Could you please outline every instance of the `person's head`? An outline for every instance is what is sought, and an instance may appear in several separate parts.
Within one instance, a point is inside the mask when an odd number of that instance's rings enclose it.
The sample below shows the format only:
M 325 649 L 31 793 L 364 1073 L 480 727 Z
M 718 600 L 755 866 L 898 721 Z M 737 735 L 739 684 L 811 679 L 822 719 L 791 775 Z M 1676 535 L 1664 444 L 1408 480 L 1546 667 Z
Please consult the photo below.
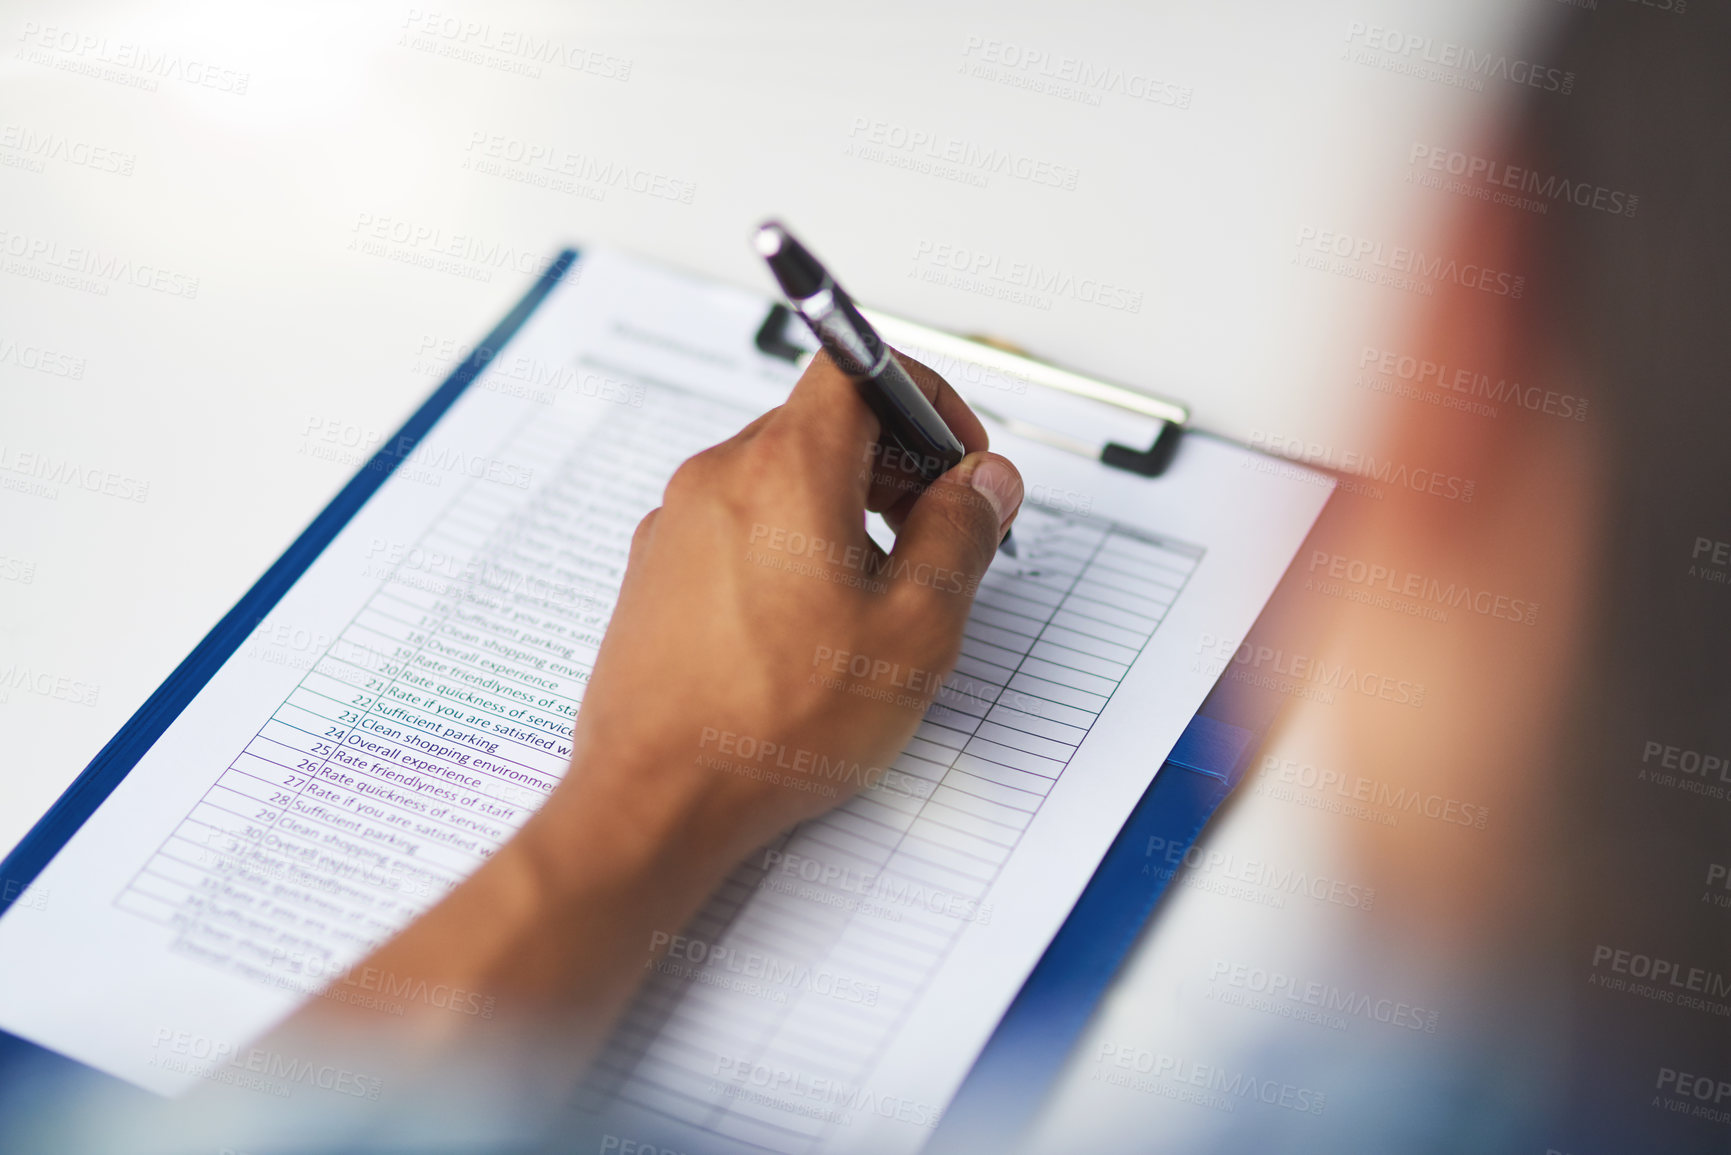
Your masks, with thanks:
M 1731 912 L 1702 902 L 1711 867 L 1731 860 L 1731 783 L 1702 770 L 1731 751 L 1731 284 L 1731 11 L 1704 4 L 1680 12 L 1618 2 L 1572 13 L 1534 55 L 1576 75 L 1573 93 L 1527 92 L 1500 137 L 1483 145 L 1518 198 L 1462 199 L 1447 257 L 1524 276 L 1521 296 L 1443 285 L 1412 349 L 1424 361 L 1465 372 L 1470 406 L 1416 400 L 1401 406 L 1382 452 L 1398 467 L 1433 469 L 1475 481 L 1471 502 L 1393 491 L 1381 503 L 1341 497 L 1322 531 L 1324 547 L 1488 596 L 1489 612 L 1458 604 L 1446 622 L 1357 609 L 1336 615 L 1337 641 L 1362 665 L 1397 668 L 1431 687 L 1424 709 L 1395 720 L 1368 705 L 1345 708 L 1340 729 L 1360 763 L 1408 786 L 1447 787 L 1492 809 L 1489 836 L 1467 848 L 1433 848 L 1406 826 L 1359 832 L 1359 852 L 1419 898 L 1391 918 L 1407 941 L 1478 977 L 1489 1041 L 1504 1010 L 1544 1034 L 1536 1050 L 1557 1080 L 1547 1107 L 1558 1149 L 1635 1149 L 1672 1127 L 1671 1149 L 1692 1149 L 1705 1123 L 1669 1119 L 1649 1103 L 1663 1070 L 1731 1073 L 1731 1035 L 1724 1018 L 1676 1000 L 1607 992 L 1602 980 L 1635 980 L 1614 961 L 1639 956 L 1731 976 Z M 1495 612 L 1500 599 L 1537 608 L 1533 615 Z

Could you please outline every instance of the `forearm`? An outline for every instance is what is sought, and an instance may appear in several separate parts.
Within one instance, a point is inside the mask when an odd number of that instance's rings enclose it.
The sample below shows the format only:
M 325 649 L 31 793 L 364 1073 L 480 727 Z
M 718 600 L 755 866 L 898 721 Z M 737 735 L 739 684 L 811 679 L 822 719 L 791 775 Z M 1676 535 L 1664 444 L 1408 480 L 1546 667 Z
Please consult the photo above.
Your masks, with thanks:
M 412 924 L 334 982 L 330 991 L 376 992 L 392 1007 L 387 1015 L 370 1008 L 368 999 L 314 998 L 278 1034 L 300 1052 L 354 1040 L 373 1061 L 409 1078 L 461 1055 L 467 1064 L 481 1051 L 510 1066 L 533 1068 L 535 1080 L 551 1088 L 575 1079 L 595 1055 L 646 972 L 652 943 L 680 929 L 739 856 L 731 843 L 693 821 L 695 801 L 656 786 L 653 771 L 631 776 L 645 788 L 626 798 L 574 764 L 570 778 L 529 822 L 470 878 Z
M 877 424 L 851 382 L 820 358 L 807 371 L 785 405 L 681 466 L 668 485 L 666 503 L 643 520 L 632 537 L 624 581 L 586 687 L 568 776 L 516 836 L 434 908 L 334 982 L 263 1043 L 271 1051 L 349 1063 L 393 1105 L 395 1126 L 428 1132 L 483 1124 L 502 1134 L 557 1106 L 595 1056 L 654 959 L 654 943 L 668 943 L 739 860 L 777 834 L 835 804 L 836 784 L 817 780 L 817 765 L 886 768 L 912 737 L 930 695 L 957 658 L 970 601 L 1021 498 L 1014 467 L 986 453 L 979 422 L 921 366 L 924 388 L 973 453 L 916 497 L 874 469 Z M 765 566 L 749 545 L 764 524 L 844 547 L 885 578 L 862 583 L 856 566 Z M 926 695 L 887 694 L 873 679 L 896 668 L 926 671 Z M 872 656 L 866 673 L 814 678 L 814 662 L 835 652 Z M 864 531 L 867 509 L 881 510 L 899 526 L 895 552 L 886 556 Z M 904 576 L 936 570 L 963 576 L 960 592 Z M 365 1120 L 332 1113 L 331 1134 Z

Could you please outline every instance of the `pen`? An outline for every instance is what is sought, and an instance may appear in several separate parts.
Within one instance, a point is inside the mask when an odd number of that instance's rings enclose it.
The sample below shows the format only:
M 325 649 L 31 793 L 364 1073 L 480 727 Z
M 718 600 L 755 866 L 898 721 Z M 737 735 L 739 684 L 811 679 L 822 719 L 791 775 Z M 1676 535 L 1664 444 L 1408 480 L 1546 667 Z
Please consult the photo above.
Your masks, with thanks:
M 964 459 L 966 450 L 883 340 L 821 263 L 780 224 L 772 221 L 759 226 L 754 245 L 767 262 L 793 311 L 803 319 L 840 370 L 854 382 L 864 400 L 878 417 L 884 433 L 903 455 L 909 469 L 928 485 Z M 1008 530 L 998 547 L 1012 558 L 1018 555 Z

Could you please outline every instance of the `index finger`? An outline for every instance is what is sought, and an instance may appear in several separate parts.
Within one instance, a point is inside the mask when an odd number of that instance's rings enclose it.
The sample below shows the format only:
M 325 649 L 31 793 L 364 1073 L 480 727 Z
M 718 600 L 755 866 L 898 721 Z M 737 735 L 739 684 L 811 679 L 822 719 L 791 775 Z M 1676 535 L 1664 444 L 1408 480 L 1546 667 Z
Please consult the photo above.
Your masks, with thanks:
M 817 449 L 820 455 L 840 459 L 851 470 L 863 459 L 868 446 L 877 440 L 881 432 L 879 420 L 860 395 L 858 388 L 834 363 L 825 352 L 819 351 L 808 364 L 783 405 L 773 410 L 763 428 L 789 429 L 805 444 Z

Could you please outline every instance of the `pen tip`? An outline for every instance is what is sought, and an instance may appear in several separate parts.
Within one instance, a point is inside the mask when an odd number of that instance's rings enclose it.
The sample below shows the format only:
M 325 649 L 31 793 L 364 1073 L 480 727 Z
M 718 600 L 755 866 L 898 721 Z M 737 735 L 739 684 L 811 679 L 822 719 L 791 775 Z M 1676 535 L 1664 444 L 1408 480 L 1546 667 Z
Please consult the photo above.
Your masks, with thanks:
M 1005 535 L 1001 542 L 999 548 L 1001 552 L 1013 558 L 1017 558 L 1019 555 L 1018 549 L 1012 535 L 1011 531 L 1006 531 Z

